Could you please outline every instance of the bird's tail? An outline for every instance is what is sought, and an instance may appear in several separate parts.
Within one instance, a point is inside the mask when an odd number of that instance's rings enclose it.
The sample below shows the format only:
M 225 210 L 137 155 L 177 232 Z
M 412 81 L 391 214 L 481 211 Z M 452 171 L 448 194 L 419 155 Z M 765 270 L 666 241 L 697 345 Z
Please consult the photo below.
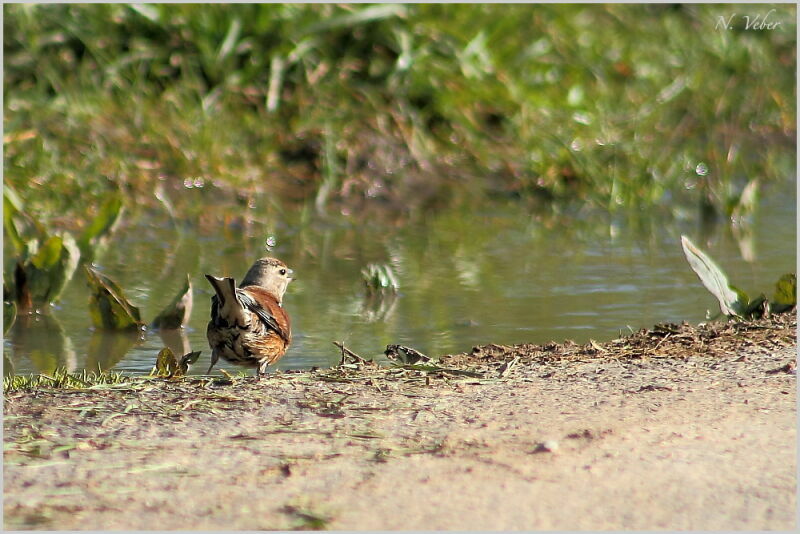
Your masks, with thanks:
M 226 322 L 231 325 L 236 324 L 243 326 L 246 322 L 244 310 L 236 295 L 235 280 L 229 277 L 219 278 L 206 274 L 205 276 L 214 289 L 218 300 L 217 307 L 217 316 Z

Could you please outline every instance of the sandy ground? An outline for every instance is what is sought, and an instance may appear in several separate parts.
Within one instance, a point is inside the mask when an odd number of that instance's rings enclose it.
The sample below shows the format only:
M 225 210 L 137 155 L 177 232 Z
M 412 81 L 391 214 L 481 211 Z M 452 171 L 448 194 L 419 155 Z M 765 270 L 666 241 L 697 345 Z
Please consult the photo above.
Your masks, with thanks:
M 356 365 L 314 371 L 281 373 L 257 383 L 252 379 L 193 379 L 139 382 L 94 391 L 38 390 L 5 394 L 4 521 L 5 529 L 330 529 L 497 530 L 520 529 L 754 529 L 796 529 L 796 320 L 790 315 L 750 324 L 668 325 L 604 344 L 478 347 L 468 354 L 443 356 L 436 371 Z

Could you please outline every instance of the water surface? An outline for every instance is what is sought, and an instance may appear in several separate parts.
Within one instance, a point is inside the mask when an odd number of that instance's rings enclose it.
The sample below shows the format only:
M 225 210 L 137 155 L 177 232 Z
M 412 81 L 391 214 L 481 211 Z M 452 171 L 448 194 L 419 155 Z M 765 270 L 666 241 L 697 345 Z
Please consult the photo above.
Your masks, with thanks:
M 332 341 L 341 341 L 365 358 L 380 356 L 388 343 L 407 344 L 431 355 L 467 351 L 477 344 L 604 340 L 660 322 L 703 321 L 707 310 L 718 310 L 715 299 L 704 289 L 686 263 L 679 244 L 683 232 L 720 262 L 734 283 L 752 295 L 771 292 L 775 280 L 786 272 L 796 272 L 796 191 L 793 183 L 766 189 L 757 212 L 745 227 L 735 232 L 725 222 L 703 232 L 696 222 L 646 220 L 646 224 L 614 223 L 608 218 L 562 222 L 540 217 L 521 204 L 494 204 L 470 211 L 451 210 L 430 214 L 421 222 L 400 228 L 345 220 L 303 222 L 298 214 L 286 213 L 268 225 L 208 224 L 199 216 L 176 222 L 157 211 L 148 210 L 128 219 L 95 265 L 125 288 L 128 298 L 141 309 L 143 319 L 150 322 L 178 291 L 187 272 L 193 284 L 194 308 L 185 333 L 145 331 L 142 336 L 107 335 L 92 330 L 87 309 L 88 292 L 84 274 L 79 270 L 59 301 L 42 315 L 20 318 L 4 341 L 4 353 L 17 373 L 48 372 L 60 365 L 72 370 L 104 368 L 137 373 L 150 372 L 157 352 L 168 343 L 178 351 L 203 350 L 201 359 L 191 372 L 205 372 L 211 355 L 205 337 L 211 290 L 203 274 L 228 275 L 240 279 L 254 259 L 263 253 L 267 235 L 275 235 L 278 244 L 272 253 L 287 262 L 298 275 L 286 294 L 285 305 L 293 320 L 294 342 L 278 368 L 287 369 L 334 365 L 340 356 Z M 366 297 L 359 271 L 370 262 L 388 262 L 396 271 L 402 289 L 396 298 L 371 303 Z

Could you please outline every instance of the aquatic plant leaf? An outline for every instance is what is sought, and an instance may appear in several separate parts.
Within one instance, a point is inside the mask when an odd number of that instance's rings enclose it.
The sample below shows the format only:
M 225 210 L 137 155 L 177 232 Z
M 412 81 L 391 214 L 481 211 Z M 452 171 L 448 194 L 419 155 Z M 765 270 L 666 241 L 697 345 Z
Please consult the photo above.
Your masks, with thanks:
M 122 199 L 118 196 L 112 196 L 104 202 L 97 215 L 86 228 L 81 236 L 80 241 L 83 244 L 102 236 L 111 231 L 122 213 L 123 209 Z
M 362 276 L 366 286 L 368 294 L 372 294 L 386 292 L 396 293 L 399 289 L 399 284 L 395 275 L 391 267 L 387 264 L 378 264 L 372 263 L 362 270 Z
M 710 257 L 692 243 L 688 237 L 681 235 L 681 241 L 684 253 L 688 262 L 703 284 L 718 300 L 721 312 L 728 316 L 742 316 L 746 310 L 746 306 L 749 300 L 745 294 L 730 285 L 726 276 Z
M 171 349 L 165 347 L 158 353 L 153 371 L 151 371 L 151 376 L 164 377 L 169 377 L 174 375 L 179 368 L 179 366 L 175 356 Z
M 57 317 L 49 313 L 18 313 L 16 321 L 18 323 L 13 332 L 14 353 L 25 354 L 30 361 L 33 368 L 40 372 L 50 372 L 65 362 L 74 361 L 75 353 L 70 339 Z
M 770 302 L 773 313 L 781 313 L 790 310 L 796 306 L 796 276 L 793 272 L 785 274 L 776 282 L 774 294 Z
M 20 286 L 27 288 L 34 303 L 42 303 L 55 302 L 76 270 L 80 257 L 80 252 L 71 234 L 66 234 L 51 236 L 41 244 L 29 243 L 28 250 L 35 251 L 21 266 L 24 277 L 24 284 L 21 279 L 17 281 Z
M 27 247 L 32 242 L 38 244 L 39 240 L 44 238 L 47 232 L 42 224 L 34 217 L 29 213 L 24 210 L 24 204 L 13 188 L 5 183 L 4 188 L 3 213 L 5 233 L 13 245 L 16 253 L 25 259 L 36 251 Z M 31 239 L 26 236 L 24 230 L 28 230 L 38 237 Z M 26 226 L 21 226 L 18 219 L 22 219 Z
M 193 305 L 192 287 L 189 276 L 187 273 L 184 285 L 176 296 L 161 312 L 153 321 L 151 325 L 154 328 L 175 329 L 183 327 L 188 323 Z
M 23 203 L 19 196 L 13 188 L 7 184 L 4 184 L 4 210 L 11 209 L 14 213 L 22 211 L 23 207 L 22 208 Z
M 735 221 L 754 213 L 758 205 L 758 191 L 759 181 L 755 179 L 749 182 L 742 191 L 742 192 L 730 210 L 730 215 Z
M 40 253 L 40 243 L 34 240 L 27 243 L 26 248 L 29 252 L 29 258 L 17 264 L 17 270 L 15 274 L 15 285 L 17 286 L 18 302 L 30 301 L 31 305 L 40 304 L 45 300 L 50 288 L 49 271 L 37 267 L 33 260 L 43 266 L 51 260 L 48 249 L 52 249 L 54 244 L 60 249 L 60 239 L 50 239 L 45 242 L 44 253 Z
M 767 316 L 770 310 L 770 304 L 765 295 L 761 294 L 759 296 L 748 302 L 745 310 L 743 316 L 748 319 L 758 319 Z
M 371 292 L 362 299 L 359 311 L 360 314 L 366 322 L 371 323 L 388 320 L 393 314 L 397 308 L 398 300 L 398 296 L 396 292 L 387 293 L 383 292 L 379 293 Z
M 29 239 L 24 243 L 22 257 L 23 259 L 27 259 L 37 254 L 39 247 L 40 243 L 38 239 Z
M 187 374 L 191 366 L 192 365 L 197 362 L 202 351 L 193 351 L 195 352 L 190 352 L 184 355 L 181 359 L 178 366 L 178 372 L 176 372 L 175 376 L 183 375 Z
M 57 300 L 77 269 L 81 256 L 79 248 L 71 234 L 65 233 L 62 237 L 62 247 L 59 259 L 57 264 L 51 272 L 50 278 L 51 286 L 47 298 L 48 302 L 53 302 Z
M 27 280 L 27 275 L 21 262 L 17 261 L 14 272 L 13 278 L 14 282 L 13 289 L 14 300 L 18 304 L 20 308 L 29 309 L 33 306 L 31 294 Z
M 24 250 L 24 243 L 21 237 L 14 221 L 13 216 L 5 207 L 3 220 L 4 222 L 4 232 L 7 237 L 13 246 L 14 249 L 18 255 Z
M 739 304 L 738 315 L 742 316 L 746 316 L 751 305 L 758 300 L 758 298 L 753 301 L 751 301 L 747 293 L 742 290 L 733 284 L 729 284 L 728 286 L 737 296 L 737 300 Z
M 181 328 L 173 329 L 162 328 L 156 330 L 164 346 L 168 347 L 177 355 L 185 354 L 191 352 L 191 345 L 187 336 L 186 329 Z
M 4 230 L 18 255 L 24 250 L 24 241 L 21 237 L 13 217 L 22 210 L 22 202 L 14 191 L 8 185 L 4 186 L 3 209 Z
M 3 329 L 4 335 L 8 332 L 13 325 L 15 321 L 17 313 L 17 307 L 15 302 L 7 300 L 3 300 Z
M 10 389 L 6 387 L 6 379 L 15 377 L 15 367 L 12 360 L 5 354 L 3 356 L 3 365 L 4 387 L 4 392 Z
M 90 266 L 84 266 L 85 271 L 88 281 L 88 286 L 92 292 L 89 298 L 89 310 L 93 325 L 98 328 L 117 330 L 136 328 L 142 326 L 139 309 L 131 304 L 126 298 L 122 290 L 113 280 L 98 272 Z
M 322 170 L 323 178 L 322 183 L 318 189 L 315 200 L 315 207 L 320 214 L 325 213 L 329 195 L 335 188 L 339 178 L 340 170 L 337 161 L 334 135 L 332 132 L 330 123 L 326 122 L 324 129 L 324 143 L 322 157 L 323 168 Z
M 85 256 L 91 260 L 94 250 L 105 237 L 113 231 L 119 221 L 123 211 L 123 204 L 120 196 L 115 195 L 107 199 L 101 207 L 97 215 L 86 228 L 78 241 L 79 248 Z
M 30 261 L 37 269 L 44 270 L 51 269 L 56 263 L 59 260 L 62 246 L 62 238 L 59 236 L 52 236 L 45 241 L 39 248 L 36 254 L 31 257 Z

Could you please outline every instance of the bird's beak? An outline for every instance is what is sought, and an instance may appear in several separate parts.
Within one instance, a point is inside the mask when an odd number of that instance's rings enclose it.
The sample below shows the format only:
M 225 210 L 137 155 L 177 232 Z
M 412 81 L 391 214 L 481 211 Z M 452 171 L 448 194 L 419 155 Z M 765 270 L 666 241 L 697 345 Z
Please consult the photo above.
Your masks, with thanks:
M 291 269 L 287 269 L 287 274 L 289 278 L 289 280 L 295 280 L 294 273 L 295 272 Z

